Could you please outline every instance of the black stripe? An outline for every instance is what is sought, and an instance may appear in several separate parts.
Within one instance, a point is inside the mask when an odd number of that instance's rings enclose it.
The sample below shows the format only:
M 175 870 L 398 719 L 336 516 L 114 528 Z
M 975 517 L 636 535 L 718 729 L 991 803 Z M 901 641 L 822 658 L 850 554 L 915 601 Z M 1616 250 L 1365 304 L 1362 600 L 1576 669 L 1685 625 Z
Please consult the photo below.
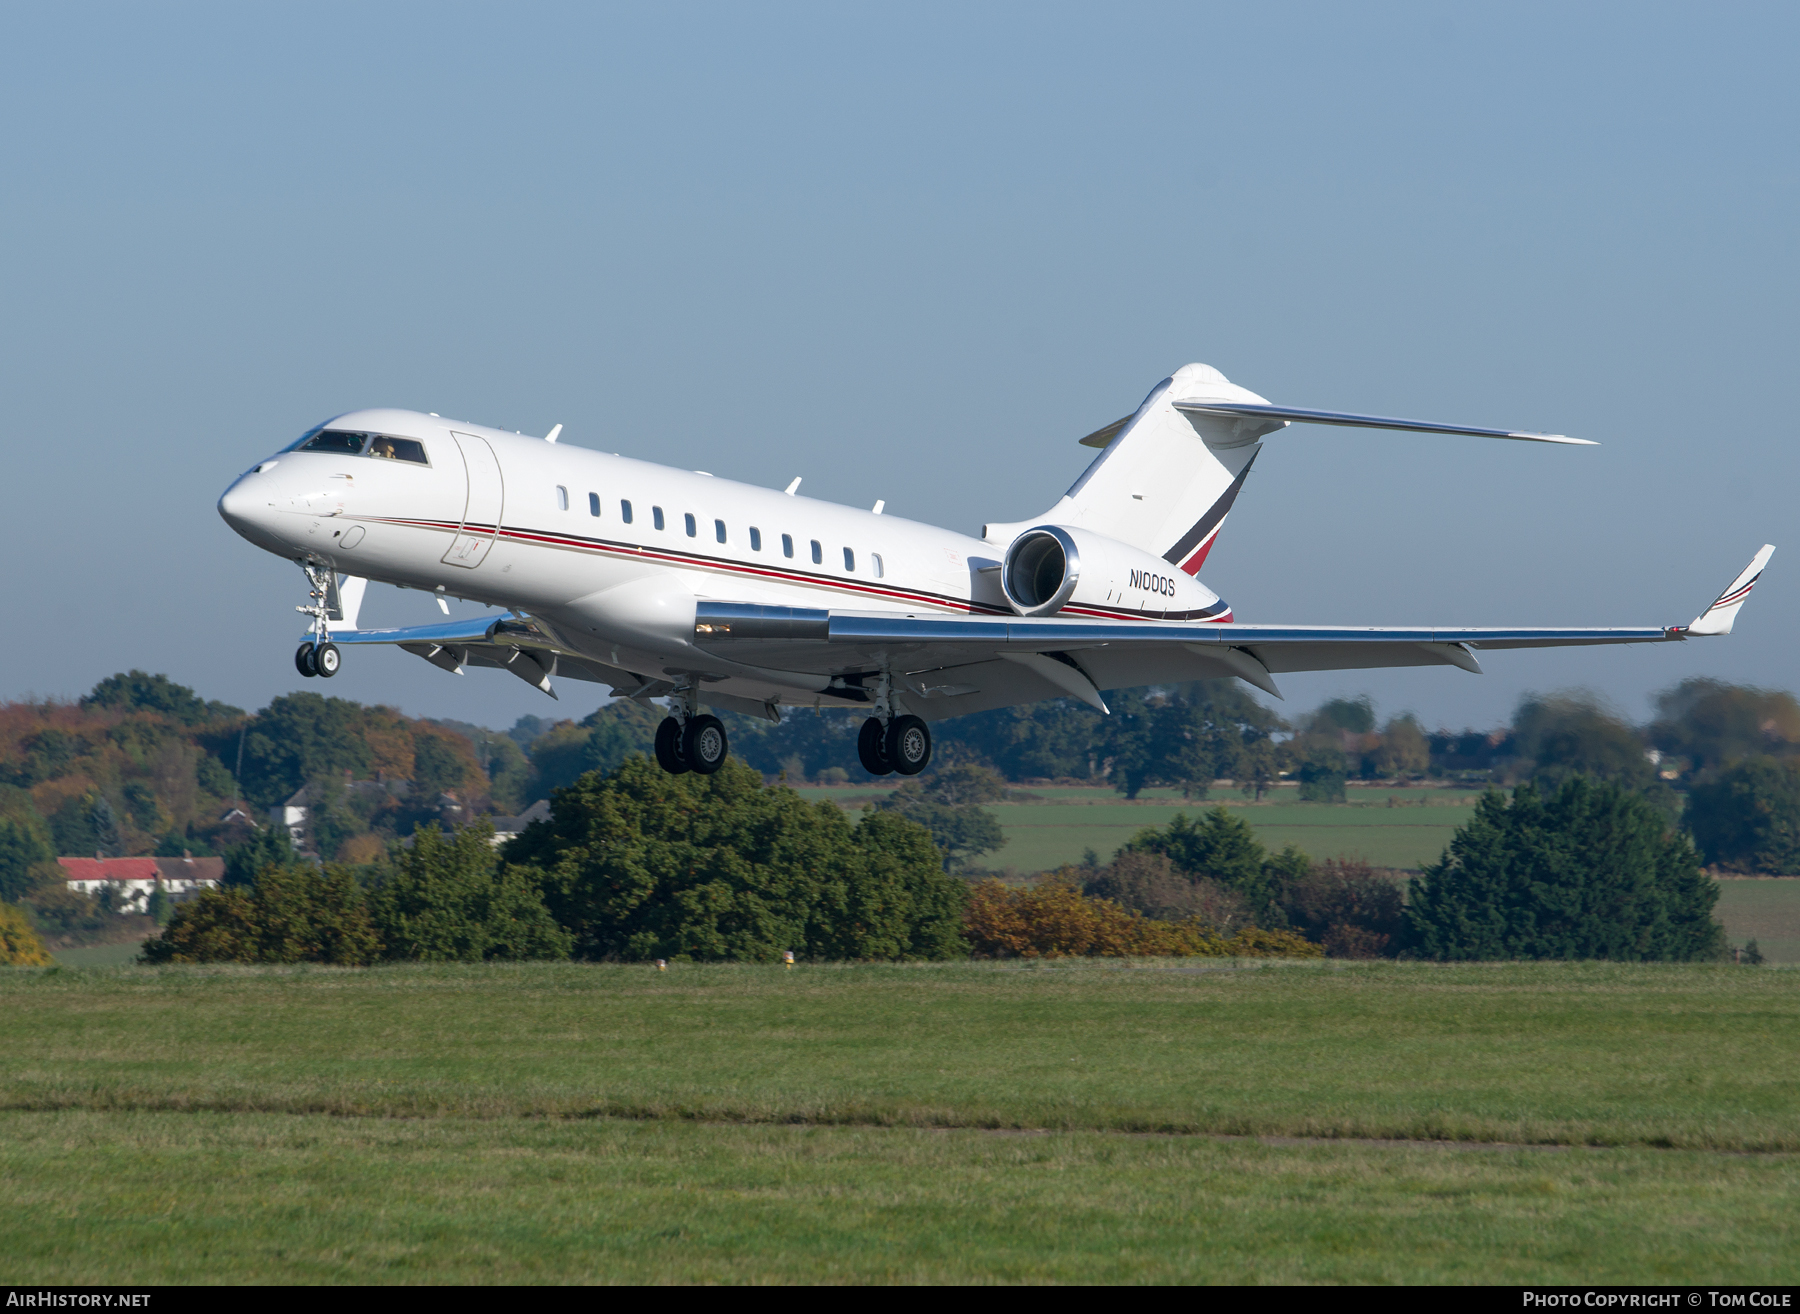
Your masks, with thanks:
M 1260 450 L 1250 459 L 1228 488 L 1206 513 L 1199 522 L 1166 553 L 1163 559 L 1177 566 L 1198 547 L 1229 513 Z

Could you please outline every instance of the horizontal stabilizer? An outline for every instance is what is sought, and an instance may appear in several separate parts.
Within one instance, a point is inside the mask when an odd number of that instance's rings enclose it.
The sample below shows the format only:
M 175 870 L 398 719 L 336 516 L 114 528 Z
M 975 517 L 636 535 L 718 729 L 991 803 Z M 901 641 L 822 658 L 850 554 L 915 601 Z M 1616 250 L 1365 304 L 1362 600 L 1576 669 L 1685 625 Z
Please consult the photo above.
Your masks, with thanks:
M 1252 419 L 1488 437 L 1569 445 L 1599 445 L 1593 441 L 1554 434 L 1446 424 L 1408 419 L 1280 406 L 1206 400 L 1178 401 L 1173 402 L 1174 409 L 1183 413 L 1242 419 Z M 1090 437 L 1097 438 L 1109 431 L 1102 430 Z
M 1730 635 L 1738 611 L 1758 581 L 1774 550 L 1774 545 L 1764 545 L 1743 572 L 1739 574 L 1711 606 L 1686 628 L 1686 634 L 1697 636 Z

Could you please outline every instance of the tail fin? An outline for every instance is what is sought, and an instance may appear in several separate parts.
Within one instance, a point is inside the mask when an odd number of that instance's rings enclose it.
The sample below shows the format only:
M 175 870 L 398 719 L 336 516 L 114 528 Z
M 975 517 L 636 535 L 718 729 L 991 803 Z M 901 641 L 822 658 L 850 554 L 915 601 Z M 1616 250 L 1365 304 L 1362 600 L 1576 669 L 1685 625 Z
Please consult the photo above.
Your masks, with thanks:
M 1172 403 L 1200 399 L 1229 403 L 1266 404 L 1265 399 L 1232 384 L 1214 367 L 1191 363 L 1157 385 L 1134 414 L 1082 440 L 1105 448 L 1057 505 L 1030 523 L 1050 522 L 1082 527 L 1160 556 L 1189 575 L 1197 574 L 1247 477 L 1264 435 L 1285 426 L 1287 420 L 1261 416 L 1219 416 L 1178 411 Z
M 1252 467 L 1262 438 L 1293 422 L 1475 436 L 1578 446 L 1597 444 L 1563 435 L 1279 406 L 1229 382 L 1218 370 L 1203 364 L 1188 364 L 1157 386 L 1135 413 L 1081 439 L 1081 443 L 1105 449 L 1057 505 L 1033 521 L 987 528 L 986 537 L 999 542 L 1031 524 L 1049 522 L 1085 528 L 1157 555 L 1190 575 L 1197 574 Z

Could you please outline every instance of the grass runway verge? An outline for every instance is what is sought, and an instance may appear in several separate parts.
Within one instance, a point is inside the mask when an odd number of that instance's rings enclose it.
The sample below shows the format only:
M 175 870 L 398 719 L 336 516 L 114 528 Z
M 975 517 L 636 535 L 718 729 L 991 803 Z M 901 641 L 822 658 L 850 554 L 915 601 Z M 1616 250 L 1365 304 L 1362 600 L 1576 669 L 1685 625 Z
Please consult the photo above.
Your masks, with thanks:
M 348 1119 L 260 1114 L 72 1114 L 0 1114 L 0 1246 L 15 1281 L 53 1283 L 1030 1282 L 1791 1283 L 1800 1277 L 1796 1232 L 1800 1187 L 1790 1158 L 1639 1149 L 1542 1151 L 1307 1145 L 1077 1132 L 1031 1135 L 890 1128 L 743 1126 L 603 1120 Z
M 1211 961 L 824 967 L 507 965 L 381 968 L 133 968 L 0 971 L 0 1244 L 15 1282 L 140 1281 L 1793 1281 L 1800 1266 L 1799 978 L 1788 970 L 1666 965 L 1235 964 Z

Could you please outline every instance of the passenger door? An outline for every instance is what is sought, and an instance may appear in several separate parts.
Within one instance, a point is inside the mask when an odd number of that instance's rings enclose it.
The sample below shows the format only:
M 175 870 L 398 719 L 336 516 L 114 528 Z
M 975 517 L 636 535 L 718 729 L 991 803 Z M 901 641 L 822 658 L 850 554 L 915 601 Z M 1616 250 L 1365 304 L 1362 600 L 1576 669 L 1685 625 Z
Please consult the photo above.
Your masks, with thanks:
M 472 569 L 481 565 L 491 547 L 503 512 L 503 479 L 498 461 L 489 443 L 478 436 L 452 432 L 463 461 L 467 477 L 467 498 L 459 530 L 451 546 L 442 559 L 447 564 Z

